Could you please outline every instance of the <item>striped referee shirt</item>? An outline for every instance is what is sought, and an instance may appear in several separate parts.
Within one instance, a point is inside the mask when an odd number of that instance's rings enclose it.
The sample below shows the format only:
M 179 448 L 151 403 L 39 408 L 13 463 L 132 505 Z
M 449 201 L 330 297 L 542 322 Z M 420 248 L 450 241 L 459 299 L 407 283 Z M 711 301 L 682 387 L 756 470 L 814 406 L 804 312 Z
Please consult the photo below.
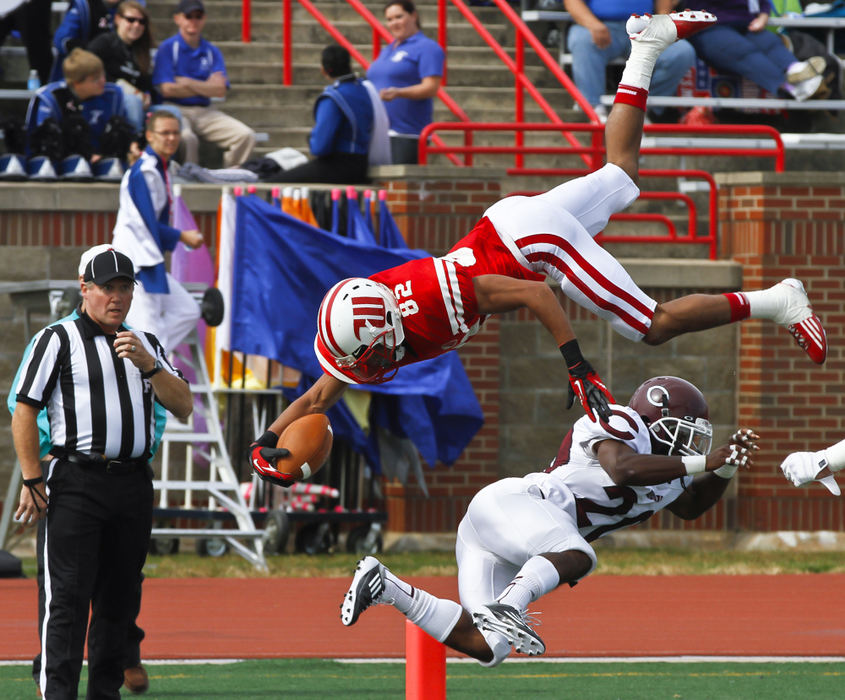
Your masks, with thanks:
M 65 450 L 104 456 L 109 459 L 149 458 L 156 437 L 155 396 L 150 380 L 141 379 L 141 371 L 127 359 L 119 358 L 112 347 L 116 336 L 106 334 L 86 313 L 73 315 L 40 331 L 33 340 L 31 352 L 21 366 L 16 391 L 17 401 L 47 410 L 52 444 Z M 139 339 L 149 353 L 163 364 L 164 370 L 181 377 L 181 373 L 169 363 L 159 342 L 151 333 L 135 332 Z M 129 330 L 124 325 L 119 330 Z

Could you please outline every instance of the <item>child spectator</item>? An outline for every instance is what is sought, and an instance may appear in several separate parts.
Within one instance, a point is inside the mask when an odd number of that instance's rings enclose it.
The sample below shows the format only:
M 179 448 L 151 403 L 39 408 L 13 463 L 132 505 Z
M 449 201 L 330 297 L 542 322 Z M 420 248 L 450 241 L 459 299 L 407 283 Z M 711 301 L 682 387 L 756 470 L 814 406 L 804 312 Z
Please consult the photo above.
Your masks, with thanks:
M 116 85 L 106 82 L 103 64 L 98 56 L 76 47 L 63 62 L 64 80 L 49 83 L 38 90 L 30 101 L 25 120 L 27 156 L 44 155 L 55 161 L 70 155 L 79 155 L 94 163 L 103 156 L 112 156 L 124 159 L 137 149 L 136 134 L 129 124 L 121 90 Z

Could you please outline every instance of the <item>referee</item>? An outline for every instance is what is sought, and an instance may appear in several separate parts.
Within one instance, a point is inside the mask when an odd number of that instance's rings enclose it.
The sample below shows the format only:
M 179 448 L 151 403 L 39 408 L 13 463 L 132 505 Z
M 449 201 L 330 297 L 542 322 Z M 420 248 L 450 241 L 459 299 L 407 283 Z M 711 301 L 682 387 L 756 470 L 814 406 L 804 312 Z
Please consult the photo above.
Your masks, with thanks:
M 38 686 L 46 699 L 76 699 L 90 605 L 92 618 L 88 630 L 88 698 L 118 698 L 123 679 L 123 652 L 137 587 L 150 539 L 153 488 L 149 457 L 155 438 L 154 400 L 179 418 L 187 418 L 193 408 L 189 386 L 168 362 L 159 343 L 153 334 L 128 331 L 123 323 L 131 303 L 135 281 L 132 261 L 111 248 L 94 256 L 86 267 L 81 284 L 83 303 L 77 318 L 71 317 L 38 332 L 21 367 L 15 391 L 17 403 L 12 420 L 13 438 L 24 480 L 16 518 L 26 524 L 45 517 L 44 555 L 46 607 L 41 637 L 42 666 Z M 46 407 L 53 447 L 42 463 L 39 459 L 38 412 Z

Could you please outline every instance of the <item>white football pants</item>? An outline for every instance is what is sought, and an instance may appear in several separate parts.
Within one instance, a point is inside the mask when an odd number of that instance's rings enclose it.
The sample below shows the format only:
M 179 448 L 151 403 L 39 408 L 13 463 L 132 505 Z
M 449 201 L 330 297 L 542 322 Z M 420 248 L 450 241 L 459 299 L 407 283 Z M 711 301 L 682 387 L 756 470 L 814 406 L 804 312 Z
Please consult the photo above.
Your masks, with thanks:
M 532 197 L 520 196 L 507 197 L 492 205 L 485 213 L 510 251 L 522 265 L 538 273 L 547 275 L 559 283 L 563 292 L 576 303 L 611 323 L 612 327 L 623 336 L 636 341 L 640 341 L 649 329 L 657 303 L 639 288 L 615 258 L 595 242 L 593 237 L 605 228 L 611 215 L 628 207 L 639 196 L 639 189 L 622 169 L 612 164 L 607 164 L 599 170 L 562 184 L 547 192 Z

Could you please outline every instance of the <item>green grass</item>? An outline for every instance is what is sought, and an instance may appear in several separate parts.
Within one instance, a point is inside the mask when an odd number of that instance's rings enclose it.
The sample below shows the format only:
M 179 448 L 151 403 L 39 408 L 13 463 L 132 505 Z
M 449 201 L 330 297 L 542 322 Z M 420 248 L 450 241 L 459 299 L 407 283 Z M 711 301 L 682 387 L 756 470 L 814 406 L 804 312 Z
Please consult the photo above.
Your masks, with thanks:
M 840 552 L 772 551 L 707 551 L 688 549 L 621 549 L 597 547 L 599 565 L 594 575 L 669 575 L 823 573 L 845 573 L 845 559 Z M 349 577 L 359 556 L 345 552 L 312 556 L 301 554 L 275 555 L 267 558 L 269 572 L 260 572 L 241 557 L 231 553 L 217 558 L 185 553 L 166 556 L 148 556 L 144 574 L 152 578 L 228 577 Z M 455 576 L 457 571 L 453 552 L 423 551 L 419 552 L 384 553 L 378 556 L 388 566 L 409 576 Z M 35 559 L 26 557 L 23 562 L 25 576 L 35 577 Z
M 511 699 L 566 698 L 578 700 L 706 700 L 772 698 L 779 700 L 830 700 L 841 697 L 845 670 L 839 663 L 560 663 L 544 661 L 506 663 L 494 669 L 485 669 L 473 663 L 447 663 L 447 690 L 449 700 L 475 700 L 480 697 Z M 143 697 L 160 700 L 190 698 L 324 698 L 333 696 L 379 700 L 404 697 L 404 665 L 400 663 L 349 664 L 326 660 L 264 660 L 225 664 L 148 665 L 152 689 Z M 35 694 L 28 666 L 0 666 L 0 684 L 4 700 L 30 700 Z M 80 684 L 81 698 L 86 685 Z

